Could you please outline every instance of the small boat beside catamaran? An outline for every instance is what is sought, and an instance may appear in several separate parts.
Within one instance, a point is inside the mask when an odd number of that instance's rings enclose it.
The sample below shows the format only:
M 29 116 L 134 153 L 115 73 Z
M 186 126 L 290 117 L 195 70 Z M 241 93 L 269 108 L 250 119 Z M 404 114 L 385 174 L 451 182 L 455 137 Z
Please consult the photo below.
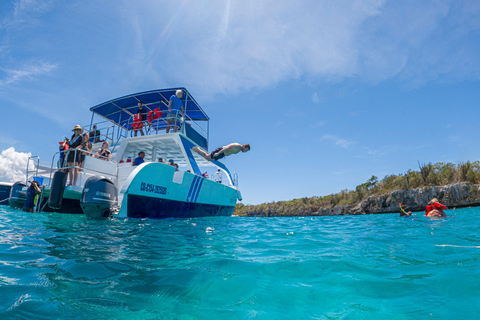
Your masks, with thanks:
M 53 156 L 51 162 L 41 162 L 37 156 L 29 158 L 27 169 L 27 181 L 18 182 L 11 187 L 14 203 L 18 206 L 24 196 L 28 181 L 38 181 L 42 186 L 42 192 L 37 198 L 36 211 L 71 213 L 84 213 L 87 217 L 156 218 L 182 218 L 212 216 L 228 216 L 232 214 L 237 201 L 242 199 L 236 174 L 232 174 L 222 162 L 213 159 L 209 161 L 191 149 L 197 147 L 207 151 L 209 146 L 209 117 L 185 88 L 169 88 L 149 91 L 128 95 L 105 102 L 90 108 L 92 115 L 91 124 L 82 127 L 87 133 L 95 125 L 101 133 L 99 141 L 93 144 L 93 151 L 100 149 L 103 141 L 109 142 L 111 154 L 111 161 L 73 148 L 68 152 L 83 152 L 85 156 L 82 167 L 65 167 L 59 159 L 60 151 Z M 178 89 L 184 94 L 181 100 L 185 113 L 168 109 L 169 99 L 176 94 Z M 149 116 L 140 124 L 136 115 L 139 109 L 138 105 L 140 100 Z M 78 177 L 75 185 L 70 186 L 66 171 L 78 169 Z M 208 179 L 201 174 L 211 168 L 224 179 Z M 133 166 L 131 160 L 137 157 L 140 152 L 144 153 L 144 162 L 137 166 Z M 166 163 L 171 159 L 179 166 L 180 170 Z M 145 135 L 133 136 L 133 132 L 140 130 L 145 131 Z M 165 159 L 163 163 L 157 162 L 159 158 Z M 170 132 L 166 133 L 167 126 Z

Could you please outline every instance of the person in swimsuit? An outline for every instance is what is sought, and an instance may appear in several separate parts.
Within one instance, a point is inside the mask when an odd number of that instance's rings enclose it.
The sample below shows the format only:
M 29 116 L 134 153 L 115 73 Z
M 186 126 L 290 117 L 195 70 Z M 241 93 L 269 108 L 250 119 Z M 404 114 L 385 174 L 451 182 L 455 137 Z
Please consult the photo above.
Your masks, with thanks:
M 446 217 L 446 215 L 443 210 L 449 209 L 444 205 L 440 203 L 439 203 L 437 198 L 435 198 L 430 201 L 426 207 L 426 216 L 429 217 Z
M 214 160 L 218 160 L 230 155 L 239 153 L 240 151 L 245 152 L 249 151 L 250 150 L 250 146 L 251 145 L 247 144 L 242 145 L 238 143 L 231 143 L 229 145 L 217 148 L 209 154 L 208 154 L 204 151 L 198 147 L 193 147 L 192 150 L 203 156 L 206 160 L 210 161 Z
M 81 147 L 76 147 L 79 148 L 83 151 L 80 153 L 79 166 L 82 167 L 83 167 L 85 158 L 86 156 L 90 156 L 92 151 L 92 144 L 89 140 L 89 138 L 90 138 L 88 133 L 83 133 L 82 138 L 82 142 Z
M 110 161 L 111 159 L 111 153 L 108 148 L 109 148 L 109 144 L 106 140 L 102 143 L 102 147 L 98 149 L 96 153 L 96 157 L 102 160 L 106 161 Z
M 39 183 L 36 181 L 32 181 L 30 186 L 27 190 L 27 195 L 26 200 L 22 209 L 26 212 L 33 212 L 34 204 L 36 195 L 41 193 L 41 189 L 39 187 Z

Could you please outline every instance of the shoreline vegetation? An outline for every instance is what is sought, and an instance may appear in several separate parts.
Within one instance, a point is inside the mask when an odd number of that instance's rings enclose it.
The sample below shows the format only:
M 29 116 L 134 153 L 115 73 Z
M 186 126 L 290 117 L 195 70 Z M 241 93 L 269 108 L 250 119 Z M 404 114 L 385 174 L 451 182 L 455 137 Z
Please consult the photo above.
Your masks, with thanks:
M 454 164 L 441 162 L 437 163 L 419 164 L 419 171 L 409 170 L 405 173 L 388 175 L 379 181 L 375 175 L 352 190 L 344 189 L 338 193 L 324 196 L 307 197 L 285 201 L 272 202 L 255 205 L 245 205 L 241 203 L 236 205 L 234 215 L 243 216 L 279 217 L 284 216 L 315 216 L 381 213 L 400 213 L 399 201 L 406 211 L 424 211 L 427 203 L 433 198 L 438 198 L 440 202 L 450 208 L 480 205 L 480 161 Z

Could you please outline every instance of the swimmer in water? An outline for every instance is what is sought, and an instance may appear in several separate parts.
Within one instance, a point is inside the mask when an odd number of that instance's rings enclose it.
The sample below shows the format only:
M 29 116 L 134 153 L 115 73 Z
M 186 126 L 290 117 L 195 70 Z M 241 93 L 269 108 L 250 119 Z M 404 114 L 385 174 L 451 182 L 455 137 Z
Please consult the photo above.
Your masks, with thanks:
M 429 217 L 445 217 L 447 216 L 444 212 L 443 210 L 449 209 L 444 205 L 440 203 L 439 203 L 437 198 L 433 198 L 428 204 L 426 207 L 426 216 Z
M 410 211 L 406 212 L 402 206 L 401 202 L 400 204 L 399 202 L 400 210 L 400 217 L 409 216 L 413 215 L 412 214 L 412 212 Z M 407 208 L 406 205 L 405 208 Z

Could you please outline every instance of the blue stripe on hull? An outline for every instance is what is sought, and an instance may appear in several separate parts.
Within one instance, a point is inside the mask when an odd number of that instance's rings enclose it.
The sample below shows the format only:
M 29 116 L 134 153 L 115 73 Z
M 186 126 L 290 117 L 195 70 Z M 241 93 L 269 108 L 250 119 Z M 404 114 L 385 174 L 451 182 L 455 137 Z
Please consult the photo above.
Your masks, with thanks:
M 173 218 L 186 218 L 197 217 L 220 216 L 232 216 L 235 207 L 229 206 L 223 206 L 204 204 L 189 202 L 183 202 L 166 199 L 157 198 L 134 195 L 128 195 L 128 217 L 135 218 L 152 218 L 156 219 Z

